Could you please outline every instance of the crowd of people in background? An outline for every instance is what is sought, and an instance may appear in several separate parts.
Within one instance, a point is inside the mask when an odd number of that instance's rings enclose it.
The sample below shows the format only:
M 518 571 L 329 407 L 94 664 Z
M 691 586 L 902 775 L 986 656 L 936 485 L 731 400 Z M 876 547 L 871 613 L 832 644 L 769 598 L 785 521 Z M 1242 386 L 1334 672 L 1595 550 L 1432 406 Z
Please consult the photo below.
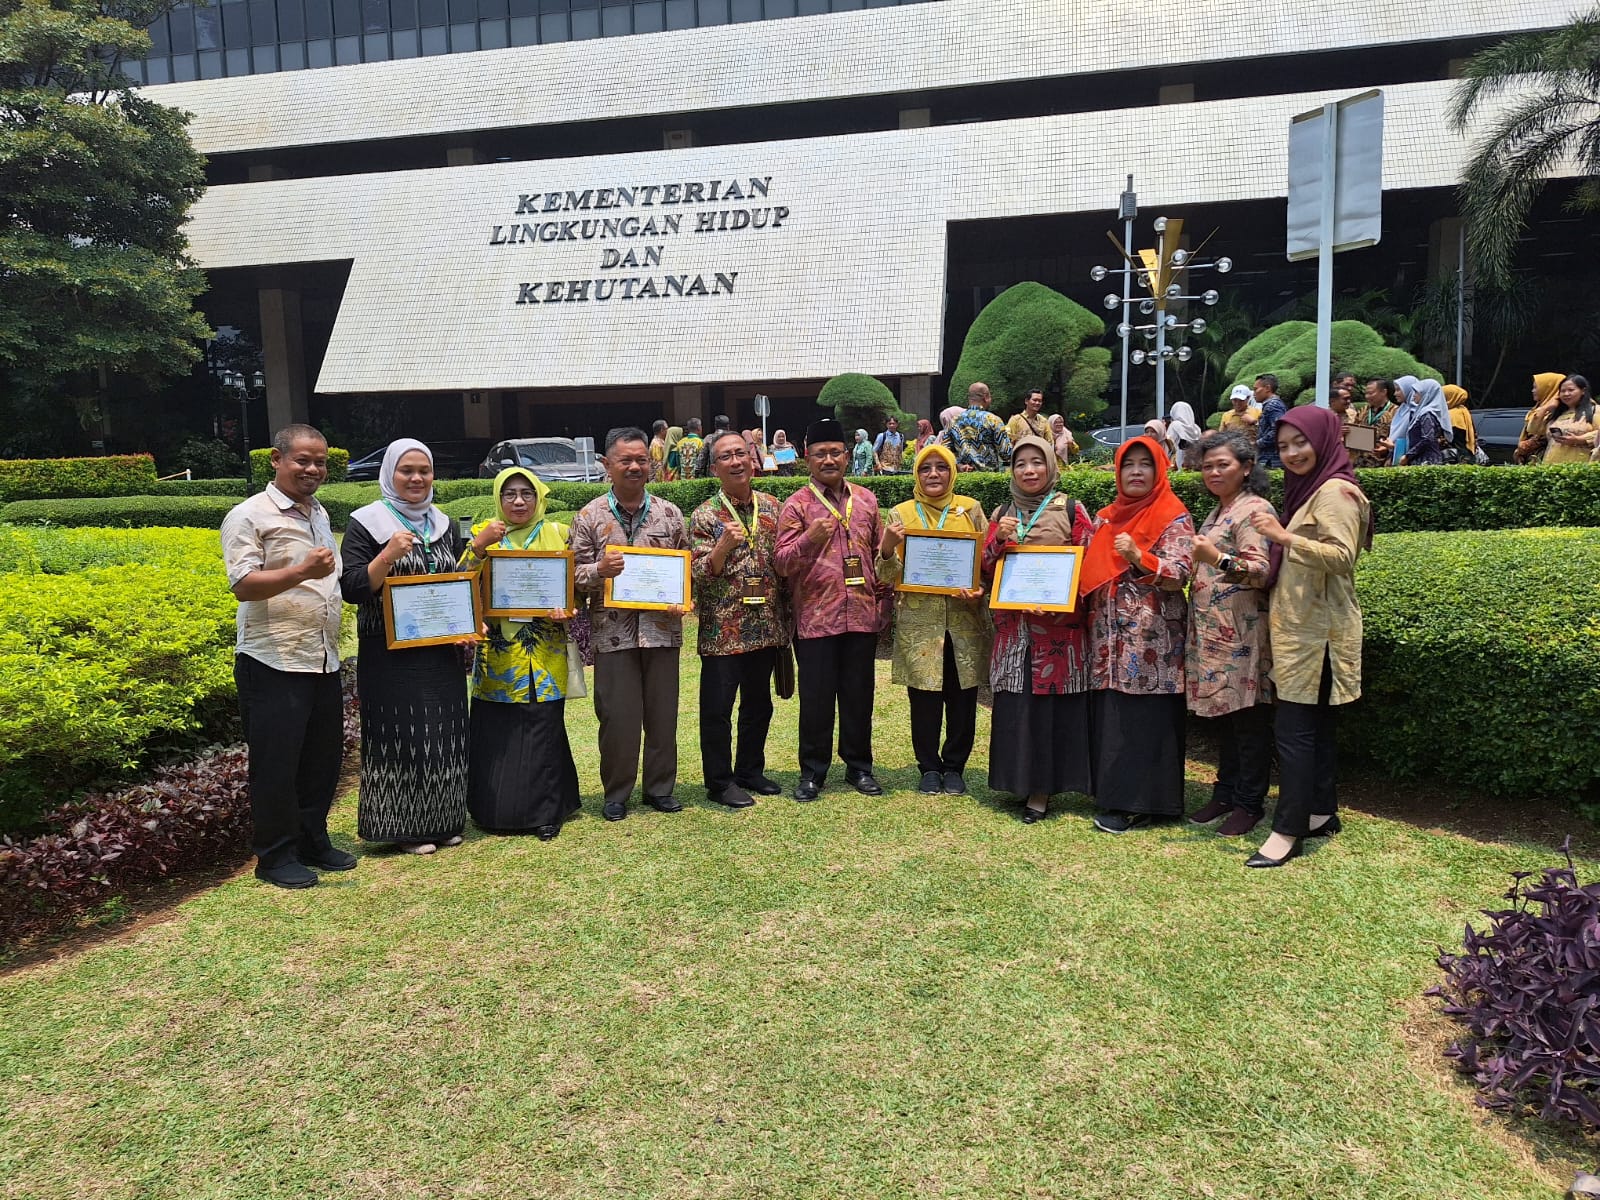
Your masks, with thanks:
M 379 500 L 354 512 L 338 547 L 315 491 L 326 476 L 327 442 L 310 426 L 288 426 L 273 443 L 273 485 L 232 510 L 221 530 L 230 583 L 240 601 L 237 660 L 247 739 L 258 877 L 282 887 L 305 887 L 357 860 L 330 844 L 325 824 L 338 769 L 338 601 L 355 605 L 363 756 L 356 828 L 361 839 L 424 855 L 461 843 L 468 817 L 485 830 L 554 839 L 580 804 L 580 783 L 565 728 L 564 701 L 590 691 L 583 665 L 592 665 L 603 818 L 623 821 L 640 779 L 645 806 L 677 813 L 680 658 L 686 617 L 698 621 L 700 758 L 707 800 L 737 810 L 783 790 L 766 772 L 774 693 L 799 695 L 796 802 L 818 800 L 837 752 L 850 788 L 878 797 L 874 737 L 907 746 L 924 795 L 965 796 L 981 687 L 995 696 L 987 758 L 989 787 L 1016 796 L 1019 819 L 1036 825 L 1062 792 L 1093 797 L 1096 829 L 1117 835 L 1183 817 L 1187 716 L 1215 720 L 1220 764 L 1210 803 L 1188 818 L 1237 837 L 1263 821 L 1274 747 L 1281 775 L 1271 836 L 1245 865 L 1277 868 L 1301 853 L 1307 839 L 1338 833 L 1334 713 L 1360 695 L 1361 621 L 1352 574 L 1372 534 L 1371 509 L 1355 478 L 1337 413 L 1312 405 L 1269 414 L 1286 482 L 1281 510 L 1267 502 L 1255 431 L 1232 427 L 1198 437 L 1184 420 L 1124 443 L 1115 455 L 1116 499 L 1093 514 L 1065 489 L 1057 430 L 1032 406 L 1013 440 L 978 383 L 939 437 L 919 428 L 911 499 L 883 513 L 873 492 L 845 478 L 861 455 L 891 452 L 829 418 L 811 424 L 802 445 L 808 482 L 782 502 L 756 487 L 769 450 L 736 429 L 713 428 L 698 456 L 719 489 L 688 515 L 646 487 L 661 472 L 683 469 L 683 443 L 700 431 L 612 429 L 601 457 L 611 486 L 563 525 L 547 516 L 548 488 L 527 468 L 509 467 L 493 482 L 497 513 L 462 535 L 434 502 L 432 452 L 412 438 L 392 442 L 383 458 Z M 458 644 L 394 646 L 384 627 L 383 591 L 390 578 L 478 570 L 494 548 L 570 550 L 578 605 L 537 619 L 495 619 Z M 1009 556 L 1042 546 L 1081 550 L 1075 608 L 993 609 L 985 596 Z M 935 593 L 898 591 L 908 531 L 966 532 L 982 540 L 979 586 Z M 625 547 L 688 552 L 693 602 L 649 611 L 607 605 L 605 583 L 625 571 Z M 892 681 L 908 690 L 909 730 L 874 729 L 875 649 L 892 628 Z M 1180 453 L 1192 454 L 1215 503 L 1198 526 L 1169 483 L 1173 429 Z M 1011 495 L 988 514 L 959 488 L 963 471 L 1008 470 Z

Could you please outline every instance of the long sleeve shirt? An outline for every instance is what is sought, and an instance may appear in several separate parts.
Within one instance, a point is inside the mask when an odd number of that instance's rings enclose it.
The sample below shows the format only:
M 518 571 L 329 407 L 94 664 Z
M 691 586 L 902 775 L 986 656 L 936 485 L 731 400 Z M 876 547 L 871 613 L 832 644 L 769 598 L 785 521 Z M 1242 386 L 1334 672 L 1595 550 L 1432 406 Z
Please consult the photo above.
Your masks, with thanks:
M 572 523 L 569 545 L 574 555 L 574 589 L 589 598 L 592 645 L 596 653 L 631 649 L 680 647 L 682 642 L 682 617 L 659 611 L 612 609 L 603 607 L 604 581 L 597 569 L 608 545 L 690 550 L 689 540 L 681 510 L 658 496 L 648 497 L 648 506 L 631 515 L 619 507 L 623 522 L 611 511 L 609 491 L 584 506 Z
M 1317 703 L 1325 658 L 1332 667 L 1331 705 L 1350 703 L 1361 695 L 1362 619 L 1354 584 L 1355 567 L 1363 547 L 1371 507 L 1362 492 L 1337 478 L 1323 484 L 1285 526 L 1292 539 L 1285 551 L 1270 600 L 1269 615 L 1273 681 L 1278 699 L 1303 704 Z
M 1264 467 L 1275 468 L 1281 467 L 1277 446 L 1277 428 L 1279 421 L 1287 412 L 1287 404 L 1279 397 L 1273 394 L 1263 403 L 1257 425 L 1256 441 L 1259 461 Z
M 1012 442 L 1005 425 L 998 417 L 981 407 L 971 407 L 955 419 L 950 428 L 941 435 L 956 457 L 958 469 L 991 472 L 1003 470 L 1009 466 L 1012 450 Z
M 848 633 L 876 633 L 882 627 L 874 562 L 881 539 L 881 520 L 876 498 L 870 490 L 845 482 L 846 493 L 835 493 L 828 498 L 840 515 L 849 515 L 849 522 L 837 521 L 829 539 L 819 545 L 809 538 L 806 531 L 817 518 L 833 515 L 809 485 L 798 490 L 784 503 L 779 516 L 776 558 L 777 572 L 788 580 L 795 616 L 797 638 L 816 638 Z M 851 555 L 858 559 L 860 575 L 846 575 L 846 560 Z M 846 584 L 846 578 L 863 577 L 862 584 Z
M 1144 573 L 1132 567 L 1090 597 L 1089 627 L 1092 688 L 1138 695 L 1185 693 L 1185 647 L 1187 635 L 1187 603 L 1183 590 L 1191 574 L 1194 526 L 1187 513 L 1174 519 L 1143 557 Z M 1097 517 L 1095 537 L 1105 522 Z
M 721 490 L 692 512 L 689 529 L 692 554 L 692 574 L 699 625 L 697 649 L 701 657 L 739 654 L 788 644 L 790 639 L 787 594 L 775 567 L 776 543 L 780 506 L 772 495 L 754 491 L 750 503 L 735 506 L 738 520 L 746 529 L 746 539 L 730 552 L 719 575 L 711 573 L 710 562 L 715 547 L 734 518 L 723 503 Z M 751 583 L 761 603 L 747 603 L 746 584 Z M 748 529 L 754 521 L 756 532 L 752 539 Z

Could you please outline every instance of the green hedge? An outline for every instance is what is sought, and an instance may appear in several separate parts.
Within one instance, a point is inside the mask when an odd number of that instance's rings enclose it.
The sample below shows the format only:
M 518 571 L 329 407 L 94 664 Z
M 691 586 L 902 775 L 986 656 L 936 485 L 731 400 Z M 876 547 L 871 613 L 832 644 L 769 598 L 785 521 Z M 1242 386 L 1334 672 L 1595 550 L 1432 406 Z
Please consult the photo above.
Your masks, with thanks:
M 156 496 L 231 496 L 237 500 L 244 498 L 245 486 L 241 475 L 230 478 L 183 480 L 159 480 L 145 489 L 141 489 L 141 494 Z
M 157 750 L 223 733 L 234 715 L 232 672 L 235 602 L 228 589 L 214 534 L 101 531 L 72 531 L 0 530 L 0 569 L 8 572 L 0 591 L 0 830 L 19 829 L 81 787 L 120 780 Z M 137 565 L 107 565 L 120 556 L 136 557 Z M 42 573 L 47 564 L 71 574 Z
M 227 496 L 164 497 L 160 496 L 116 496 L 118 497 L 15 501 L 0 507 L 0 521 L 18 524 L 42 524 L 66 526 L 148 527 L 181 527 L 219 529 L 223 519 L 238 500 Z
M 271 462 L 271 447 L 254 449 L 250 452 L 252 479 L 256 491 L 262 488 L 274 478 Z M 344 481 L 348 467 L 350 456 L 348 450 L 330 446 L 328 450 L 328 483 L 336 483 Z
M 1357 570 L 1357 589 L 1364 616 L 1364 695 L 1341 728 L 1346 744 L 1400 778 L 1426 778 L 1505 796 L 1564 800 L 1595 789 L 1600 769 L 1593 731 L 1600 727 L 1600 530 L 1532 529 L 1383 536 Z
M 28 499 L 130 495 L 146 492 L 157 479 L 152 456 L 142 454 L 85 458 L 0 460 L 0 502 Z

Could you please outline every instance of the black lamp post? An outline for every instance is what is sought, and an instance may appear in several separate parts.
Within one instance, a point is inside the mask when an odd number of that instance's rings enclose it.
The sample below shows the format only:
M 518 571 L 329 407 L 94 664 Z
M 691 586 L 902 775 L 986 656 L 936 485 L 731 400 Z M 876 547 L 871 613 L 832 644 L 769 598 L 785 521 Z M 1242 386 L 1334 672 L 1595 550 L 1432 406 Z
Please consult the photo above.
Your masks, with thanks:
M 240 434 L 244 465 L 245 496 L 253 493 L 253 477 L 248 430 L 248 405 L 250 401 L 258 399 L 263 395 L 265 386 L 264 373 L 258 369 L 248 378 L 238 371 L 229 369 L 223 371 L 220 378 L 224 389 L 233 393 L 238 398 L 240 409 Z

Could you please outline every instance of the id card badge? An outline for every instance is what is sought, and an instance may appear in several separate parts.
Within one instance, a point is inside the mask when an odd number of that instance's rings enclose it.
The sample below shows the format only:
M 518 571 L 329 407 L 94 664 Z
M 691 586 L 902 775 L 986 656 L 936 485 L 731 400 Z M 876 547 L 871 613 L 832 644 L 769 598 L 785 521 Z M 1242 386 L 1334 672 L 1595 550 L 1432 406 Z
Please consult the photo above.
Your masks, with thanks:
M 862 557 L 856 553 L 845 556 L 844 565 L 844 583 L 848 586 L 865 586 L 866 582 Z
M 741 600 L 746 605 L 763 605 L 767 603 L 765 580 L 759 575 L 748 575 L 743 577 L 741 591 Z

